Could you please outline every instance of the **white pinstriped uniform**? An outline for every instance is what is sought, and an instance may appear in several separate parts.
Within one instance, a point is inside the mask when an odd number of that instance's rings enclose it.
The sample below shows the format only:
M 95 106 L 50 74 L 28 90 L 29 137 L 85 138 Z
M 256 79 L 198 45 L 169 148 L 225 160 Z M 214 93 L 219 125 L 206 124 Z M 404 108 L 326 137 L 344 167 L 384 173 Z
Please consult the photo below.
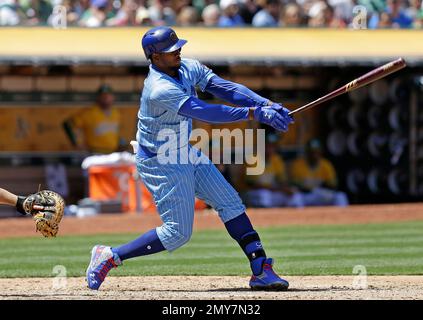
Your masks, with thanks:
M 217 211 L 222 221 L 226 222 L 245 212 L 245 208 L 238 194 L 224 178 L 211 161 L 198 150 L 193 150 L 198 154 L 198 158 L 186 164 L 160 164 L 157 155 L 144 160 L 137 156 L 137 169 L 144 183 L 153 196 L 163 224 L 156 229 L 159 238 L 167 250 L 172 251 L 189 241 L 192 232 L 194 213 L 194 196 L 202 199 Z M 211 70 L 195 60 L 187 59 L 182 59 L 179 71 L 180 82 L 150 66 L 149 74 L 144 84 L 138 116 L 138 123 L 137 140 L 140 145 L 147 147 L 150 152 L 157 153 L 159 148 L 166 141 L 158 141 L 158 135 L 161 129 L 171 129 L 179 135 L 181 122 L 188 122 L 188 132 L 191 133 L 192 123 L 191 119 L 178 115 L 178 110 L 189 97 L 197 95 L 194 87 L 198 86 L 203 92 L 208 81 L 214 75 Z M 176 146 L 178 155 L 184 150 L 183 145 Z M 188 149 L 193 149 L 189 144 Z

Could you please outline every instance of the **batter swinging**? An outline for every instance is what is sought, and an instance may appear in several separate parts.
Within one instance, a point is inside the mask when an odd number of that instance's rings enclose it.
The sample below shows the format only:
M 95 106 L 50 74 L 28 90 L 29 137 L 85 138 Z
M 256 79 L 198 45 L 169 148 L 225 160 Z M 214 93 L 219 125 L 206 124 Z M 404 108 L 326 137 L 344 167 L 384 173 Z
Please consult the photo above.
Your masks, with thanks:
M 273 259 L 267 257 L 258 235 L 245 212 L 245 208 L 238 194 L 224 178 L 211 161 L 200 151 L 189 145 L 188 140 L 181 138 L 183 127 L 191 132 L 192 118 L 211 123 L 225 123 L 252 120 L 267 124 L 280 131 L 286 131 L 293 120 L 288 114 L 289 110 L 258 95 L 244 86 L 220 78 L 210 69 L 195 60 L 180 58 L 181 48 L 187 41 L 178 38 L 174 30 L 168 27 L 155 27 L 146 32 L 142 39 L 142 46 L 146 57 L 151 63 L 148 76 L 145 80 L 138 117 L 138 129 L 137 133 L 138 149 L 136 157 L 137 169 L 145 185 L 153 196 L 163 224 L 149 231 L 133 241 L 118 247 L 98 245 L 94 246 L 86 275 L 89 288 L 98 289 L 111 268 L 119 266 L 125 259 L 156 253 L 164 250 L 173 251 L 189 241 L 193 227 L 195 196 L 203 200 L 215 209 L 231 237 L 237 241 L 248 258 L 253 273 L 249 285 L 253 290 L 287 290 L 290 284 L 272 271 Z M 241 107 L 233 107 L 217 104 L 208 104 L 197 98 L 195 87 L 208 92 L 219 98 Z M 164 133 L 173 132 L 178 138 L 172 150 L 162 148 L 167 142 Z M 173 161 L 169 161 L 169 152 L 173 157 Z M 190 156 L 183 154 L 188 151 Z

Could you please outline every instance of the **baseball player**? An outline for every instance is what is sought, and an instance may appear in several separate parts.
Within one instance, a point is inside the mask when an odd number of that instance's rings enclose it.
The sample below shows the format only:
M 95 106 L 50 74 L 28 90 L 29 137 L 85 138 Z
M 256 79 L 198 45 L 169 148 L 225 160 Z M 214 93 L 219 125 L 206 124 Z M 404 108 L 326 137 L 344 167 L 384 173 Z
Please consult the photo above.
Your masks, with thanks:
M 97 97 L 96 104 L 88 108 L 82 110 L 64 121 L 62 125 L 67 136 L 74 147 L 83 150 L 98 154 L 106 154 L 124 150 L 123 146 L 127 144 L 120 135 L 121 117 L 119 109 L 114 106 L 114 95 L 111 87 L 107 85 L 101 85 L 97 91 Z M 82 133 L 79 138 L 77 134 L 78 132 Z
M 40 232 L 45 237 L 55 237 L 57 234 L 59 229 L 59 225 L 64 213 L 65 201 L 60 195 L 50 190 L 43 190 L 27 196 L 18 196 L 4 189 L 0 188 L 0 204 L 11 206 L 15 206 L 17 211 L 23 215 L 30 215 L 35 222 L 36 230 Z
M 147 232 L 129 243 L 116 247 L 97 245 L 92 248 L 91 260 L 86 273 L 86 278 L 89 288 L 98 289 L 111 269 L 120 265 L 125 259 L 156 253 L 164 250 L 173 251 L 189 241 L 193 227 L 195 196 L 203 200 L 216 210 L 231 237 L 237 241 L 250 262 L 252 275 L 249 285 L 254 290 L 287 290 L 289 283 L 278 276 L 272 269 L 273 259 L 266 256 L 258 234 L 254 229 L 245 211 L 245 207 L 236 191 L 224 178 L 207 156 L 189 144 L 189 138 L 184 138 L 186 130 L 191 131 L 192 119 L 213 123 L 227 123 L 240 121 L 255 120 L 271 126 L 277 130 L 285 132 L 293 121 L 284 107 L 258 95 L 244 86 L 222 79 L 198 61 L 190 59 L 181 59 L 181 48 L 188 42 L 178 38 L 174 30 L 168 27 L 155 27 L 146 32 L 142 39 L 142 45 L 146 58 L 151 62 L 148 76 L 145 81 L 138 116 L 138 129 L 137 134 L 138 148 L 136 158 L 137 170 L 144 183 L 153 196 L 163 224 Z M 212 94 L 239 107 L 232 107 L 221 104 L 209 104 L 197 98 L 195 87 Z M 173 132 L 178 138 L 170 144 L 164 133 Z M 175 156 L 169 161 L 168 153 Z
M 291 169 L 292 170 L 291 174 L 293 183 L 301 190 L 301 196 L 305 206 L 333 205 L 345 207 L 349 204 L 347 196 L 344 192 L 337 190 L 337 177 L 335 169 L 330 161 L 323 157 L 321 142 L 317 139 L 311 139 L 306 143 L 304 156 L 300 157 L 293 161 Z

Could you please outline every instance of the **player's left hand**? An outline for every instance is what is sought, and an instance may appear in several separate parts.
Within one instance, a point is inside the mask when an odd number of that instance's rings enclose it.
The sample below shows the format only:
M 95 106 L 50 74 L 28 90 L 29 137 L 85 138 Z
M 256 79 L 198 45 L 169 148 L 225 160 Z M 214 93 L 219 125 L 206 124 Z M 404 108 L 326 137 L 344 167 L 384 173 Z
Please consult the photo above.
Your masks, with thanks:
M 290 110 L 286 108 L 282 105 L 277 103 L 273 103 L 271 106 L 274 110 L 278 111 L 287 122 L 289 122 L 288 124 L 294 123 L 294 121 L 293 117 L 289 115 Z
M 277 130 L 284 132 L 288 131 L 288 125 L 294 122 L 293 118 L 289 114 L 289 110 L 277 103 L 273 103 L 272 105 L 268 106 L 257 107 L 254 111 L 254 118 L 260 122 L 271 126 Z

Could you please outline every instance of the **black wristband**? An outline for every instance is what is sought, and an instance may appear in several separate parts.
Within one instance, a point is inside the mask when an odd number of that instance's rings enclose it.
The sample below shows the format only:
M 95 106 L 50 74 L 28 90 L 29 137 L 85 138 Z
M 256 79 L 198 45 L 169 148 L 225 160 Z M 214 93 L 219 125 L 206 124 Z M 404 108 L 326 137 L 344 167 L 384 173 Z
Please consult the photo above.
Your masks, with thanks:
M 27 198 L 23 196 L 18 196 L 17 203 L 16 202 L 16 207 L 17 211 L 23 215 L 27 215 L 27 214 L 24 209 L 23 206 L 24 200 Z

